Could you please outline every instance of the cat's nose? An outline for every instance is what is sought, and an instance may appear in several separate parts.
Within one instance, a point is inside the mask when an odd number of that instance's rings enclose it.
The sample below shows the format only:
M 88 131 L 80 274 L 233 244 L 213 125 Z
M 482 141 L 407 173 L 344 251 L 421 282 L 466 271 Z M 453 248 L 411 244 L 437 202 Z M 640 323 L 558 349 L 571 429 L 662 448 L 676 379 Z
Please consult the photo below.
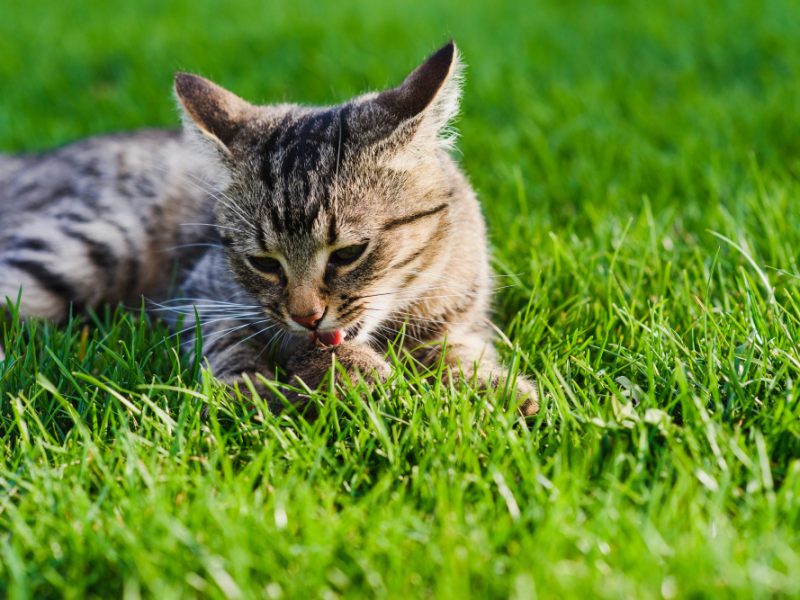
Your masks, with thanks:
M 306 328 L 311 329 L 315 329 L 321 320 L 323 316 L 324 312 L 313 312 L 313 313 L 303 316 L 292 314 L 291 315 L 292 320 Z

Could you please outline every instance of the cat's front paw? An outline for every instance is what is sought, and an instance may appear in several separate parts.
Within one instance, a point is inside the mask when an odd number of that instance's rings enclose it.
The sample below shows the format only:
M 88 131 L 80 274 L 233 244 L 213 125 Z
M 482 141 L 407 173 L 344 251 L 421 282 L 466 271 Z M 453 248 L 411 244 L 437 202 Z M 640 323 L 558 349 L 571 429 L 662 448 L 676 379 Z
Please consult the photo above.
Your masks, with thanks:
M 330 371 L 334 369 L 334 378 L 337 383 L 345 383 L 342 379 L 343 374 L 352 384 L 361 379 L 369 383 L 375 383 L 384 381 L 389 377 L 391 370 L 389 366 L 382 356 L 368 346 L 352 343 L 345 343 L 334 347 L 324 347 L 316 346 L 297 353 L 287 363 L 287 369 L 291 376 L 311 389 L 317 389 Z M 335 368 L 336 363 L 342 368 Z
M 515 380 L 515 394 L 518 404 L 518 410 L 521 415 L 525 417 L 530 417 L 535 415 L 539 409 L 539 399 L 537 390 L 533 383 L 527 379 L 520 376 Z

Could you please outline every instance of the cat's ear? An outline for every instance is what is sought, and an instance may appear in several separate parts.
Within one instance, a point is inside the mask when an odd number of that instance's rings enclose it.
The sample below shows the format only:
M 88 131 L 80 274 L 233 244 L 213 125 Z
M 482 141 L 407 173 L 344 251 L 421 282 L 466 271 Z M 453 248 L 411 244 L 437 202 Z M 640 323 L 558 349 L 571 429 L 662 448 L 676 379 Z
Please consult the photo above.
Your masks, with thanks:
M 399 130 L 407 123 L 412 125 L 414 145 L 439 142 L 447 143 L 447 125 L 458 114 L 463 70 L 463 66 L 455 42 L 451 41 L 432 55 L 409 75 L 398 87 L 379 93 L 372 101 L 388 113 L 394 126 Z
M 200 133 L 214 142 L 226 153 L 230 153 L 231 145 L 244 126 L 256 114 L 256 107 L 216 84 L 200 76 L 180 72 L 175 75 L 174 89 L 187 123 L 193 124 Z

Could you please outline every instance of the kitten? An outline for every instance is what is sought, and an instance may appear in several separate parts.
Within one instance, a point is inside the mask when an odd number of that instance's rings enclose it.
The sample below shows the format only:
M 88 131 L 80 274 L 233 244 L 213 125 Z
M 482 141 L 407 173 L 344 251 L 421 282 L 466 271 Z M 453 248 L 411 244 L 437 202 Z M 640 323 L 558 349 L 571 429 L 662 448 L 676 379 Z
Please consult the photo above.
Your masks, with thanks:
M 178 263 L 178 296 L 160 305 L 170 316 L 200 314 L 204 354 L 216 376 L 235 385 L 247 375 L 276 411 L 283 407 L 253 375 L 273 378 L 277 367 L 313 389 L 323 380 L 335 359 L 349 376 L 382 381 L 391 372 L 385 355 L 389 343 L 398 338 L 409 353 L 428 367 L 444 359 L 448 376 L 474 377 L 485 388 L 505 385 L 506 375 L 496 356 L 488 312 L 492 285 L 484 223 L 475 194 L 451 155 L 448 125 L 458 111 L 462 66 L 452 41 L 435 53 L 394 89 L 360 96 L 338 106 L 317 108 L 288 104 L 255 106 L 201 77 L 180 72 L 175 78 L 175 93 L 184 116 L 184 134 L 155 131 L 94 138 L 43 155 L 0 158 L 0 297 L 16 298 L 21 286 L 21 314 L 63 320 L 71 310 L 107 302 L 135 302 L 140 295 L 164 299 L 176 274 L 169 266 Z M 520 376 L 515 381 L 521 413 L 531 415 L 538 409 L 535 388 Z

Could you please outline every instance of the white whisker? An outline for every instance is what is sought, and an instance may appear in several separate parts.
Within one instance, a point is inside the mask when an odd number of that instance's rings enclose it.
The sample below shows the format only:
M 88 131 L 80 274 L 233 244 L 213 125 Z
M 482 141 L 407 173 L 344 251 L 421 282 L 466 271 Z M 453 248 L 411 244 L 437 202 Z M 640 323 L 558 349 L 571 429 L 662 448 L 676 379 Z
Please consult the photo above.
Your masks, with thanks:
M 235 213 L 246 223 L 252 225 L 253 217 L 248 217 L 236 203 L 234 199 L 228 195 L 221 189 L 213 185 L 212 183 L 194 175 L 193 173 L 187 172 L 182 173 L 178 172 L 168 171 L 165 167 L 161 167 L 162 171 L 176 177 L 185 183 L 209 195 L 215 200 Z
M 211 298 L 195 297 L 184 297 L 186 296 L 163 301 L 162 303 L 151 301 L 153 305 L 161 306 L 165 306 L 171 303 L 185 303 L 184 305 L 189 306 L 200 305 L 201 302 L 204 305 L 213 305 L 234 306 L 244 308 L 260 308 L 260 305 L 255 304 L 249 305 L 228 301 L 216 300 Z
M 239 228 L 234 227 L 230 226 L 225 226 L 211 223 L 191 222 L 181 223 L 180 226 L 204 226 L 216 228 L 221 229 L 226 229 L 234 231 L 240 231 Z
M 207 338 L 203 337 L 203 345 L 210 344 L 215 342 L 223 337 L 241 329 L 262 323 L 268 321 L 268 319 L 262 319 L 262 320 L 251 322 L 247 322 L 241 325 L 220 331 L 215 331 Z
M 201 247 L 214 248 L 222 248 L 221 244 L 207 243 L 189 243 L 168 247 L 166 247 L 159 250 L 160 253 L 168 252 L 172 252 L 178 250 L 189 248 L 197 248 Z
M 227 316 L 217 318 L 204 321 L 200 320 L 201 330 L 202 335 L 202 326 L 207 326 L 214 323 L 226 321 L 242 321 L 242 318 L 234 318 Z M 171 335 L 170 338 L 173 338 L 182 334 L 195 330 L 197 326 L 197 321 L 192 325 L 184 328 Z M 254 322 L 248 319 L 245 326 Z M 216 331 L 211 333 L 217 333 Z M 255 321 L 260 322 L 262 321 Z

